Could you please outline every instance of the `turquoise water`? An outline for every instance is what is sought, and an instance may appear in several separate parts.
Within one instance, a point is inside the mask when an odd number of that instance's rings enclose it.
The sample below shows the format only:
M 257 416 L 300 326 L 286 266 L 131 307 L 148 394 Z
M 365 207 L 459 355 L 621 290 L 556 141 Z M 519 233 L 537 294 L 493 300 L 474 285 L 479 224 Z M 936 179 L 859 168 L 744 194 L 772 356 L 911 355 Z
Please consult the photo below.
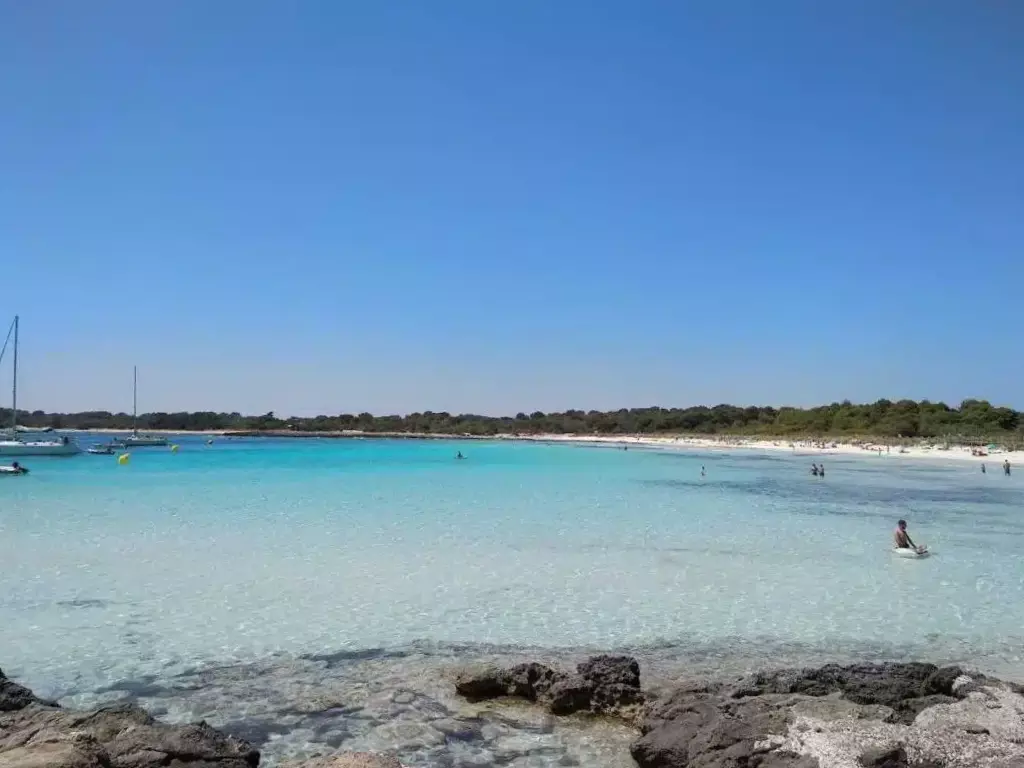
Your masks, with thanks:
M 750 453 L 721 454 L 511 443 L 349 440 L 255 441 L 181 437 L 179 451 L 136 449 L 128 467 L 105 455 L 31 461 L 31 476 L 0 480 L 0 666 L 45 693 L 78 697 L 124 680 L 161 679 L 204 665 L 335 654 L 374 648 L 434 648 L 446 658 L 493 648 L 630 648 L 662 661 L 673 657 L 709 669 L 762 666 L 770 660 L 879 656 L 967 660 L 976 666 L 1024 678 L 1024 475 L 981 474 L 972 464 L 908 462 L 894 457 L 827 459 L 824 481 L 809 476 L 811 457 Z M 908 518 L 912 535 L 935 551 L 929 560 L 909 561 L 891 556 L 890 533 L 898 517 Z

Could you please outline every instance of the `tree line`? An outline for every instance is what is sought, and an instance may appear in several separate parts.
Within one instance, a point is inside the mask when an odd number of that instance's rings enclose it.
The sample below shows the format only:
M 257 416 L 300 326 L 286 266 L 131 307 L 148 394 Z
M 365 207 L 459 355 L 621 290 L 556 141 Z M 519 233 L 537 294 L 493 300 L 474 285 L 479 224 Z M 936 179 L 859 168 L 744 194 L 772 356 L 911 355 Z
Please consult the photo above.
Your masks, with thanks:
M 661 434 L 795 436 L 870 436 L 892 438 L 955 438 L 971 440 L 1000 439 L 1024 440 L 1024 416 L 1013 408 L 993 406 L 989 401 L 969 399 L 954 407 L 941 402 L 882 399 L 870 404 L 835 403 L 812 408 L 722 405 L 681 408 L 650 407 L 602 411 L 569 410 L 556 413 L 533 412 L 501 417 L 426 411 L 402 415 L 347 414 L 281 418 L 271 412 L 261 415 L 207 412 L 148 413 L 138 416 L 139 429 L 256 431 L 287 430 L 317 432 L 359 431 L 373 433 L 464 434 L 478 436 L 502 434 Z M 132 427 L 132 415 L 102 411 L 68 413 L 18 412 L 18 425 L 37 428 L 68 429 L 127 429 Z M 0 409 L 0 424 L 10 424 L 10 410 Z

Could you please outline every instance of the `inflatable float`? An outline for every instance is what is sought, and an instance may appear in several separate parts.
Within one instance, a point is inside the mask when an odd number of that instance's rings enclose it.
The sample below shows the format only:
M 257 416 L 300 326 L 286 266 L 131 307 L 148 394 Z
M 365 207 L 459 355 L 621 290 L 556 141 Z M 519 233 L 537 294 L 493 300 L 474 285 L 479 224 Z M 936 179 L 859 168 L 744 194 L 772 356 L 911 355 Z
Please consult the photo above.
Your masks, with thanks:
M 900 557 L 915 559 L 921 559 L 929 556 L 929 552 L 926 546 L 920 546 L 916 548 L 893 548 L 893 554 Z

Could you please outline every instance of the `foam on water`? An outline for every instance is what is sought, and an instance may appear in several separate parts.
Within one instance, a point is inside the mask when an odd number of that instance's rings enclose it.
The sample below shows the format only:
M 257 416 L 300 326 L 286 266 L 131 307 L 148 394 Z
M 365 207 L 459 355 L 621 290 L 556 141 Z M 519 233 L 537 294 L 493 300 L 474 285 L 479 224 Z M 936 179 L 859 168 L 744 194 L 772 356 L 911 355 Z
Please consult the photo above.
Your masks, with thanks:
M 873 654 L 959 660 L 1005 674 L 1024 677 L 1024 577 L 1022 481 L 960 464 L 912 464 L 896 457 L 828 459 L 825 480 L 809 476 L 810 457 L 681 453 L 524 444 L 345 440 L 278 441 L 221 440 L 212 446 L 184 437 L 177 455 L 163 449 L 136 450 L 128 467 L 100 455 L 32 462 L 32 475 L 0 482 L 0 666 L 45 694 L 82 696 L 123 679 L 164 679 L 197 665 L 256 661 L 278 652 L 295 656 L 429 643 L 564 648 L 645 648 L 714 666 L 745 666 L 787 650 L 794 660 Z M 891 557 L 890 531 L 899 516 L 910 520 L 912 534 L 936 553 L 926 562 Z

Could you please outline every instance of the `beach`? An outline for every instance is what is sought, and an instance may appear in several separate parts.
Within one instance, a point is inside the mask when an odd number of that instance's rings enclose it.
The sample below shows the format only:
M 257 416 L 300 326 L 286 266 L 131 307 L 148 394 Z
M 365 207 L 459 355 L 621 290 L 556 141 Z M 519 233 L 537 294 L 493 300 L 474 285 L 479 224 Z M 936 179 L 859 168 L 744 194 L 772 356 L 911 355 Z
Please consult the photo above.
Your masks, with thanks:
M 1007 459 L 1013 464 L 1015 456 L 1024 456 L 1024 454 L 1000 447 L 984 448 L 980 454 L 975 446 L 952 444 L 947 447 L 921 444 L 899 445 L 867 439 L 853 441 L 831 438 L 791 440 L 739 437 L 649 436 L 644 435 L 604 436 L 553 435 L 531 436 L 502 436 L 502 439 L 514 439 L 624 446 L 638 445 L 655 448 L 686 450 L 787 452 L 793 455 L 823 457 L 827 456 L 897 458 L 916 461 L 966 461 L 997 466 Z

